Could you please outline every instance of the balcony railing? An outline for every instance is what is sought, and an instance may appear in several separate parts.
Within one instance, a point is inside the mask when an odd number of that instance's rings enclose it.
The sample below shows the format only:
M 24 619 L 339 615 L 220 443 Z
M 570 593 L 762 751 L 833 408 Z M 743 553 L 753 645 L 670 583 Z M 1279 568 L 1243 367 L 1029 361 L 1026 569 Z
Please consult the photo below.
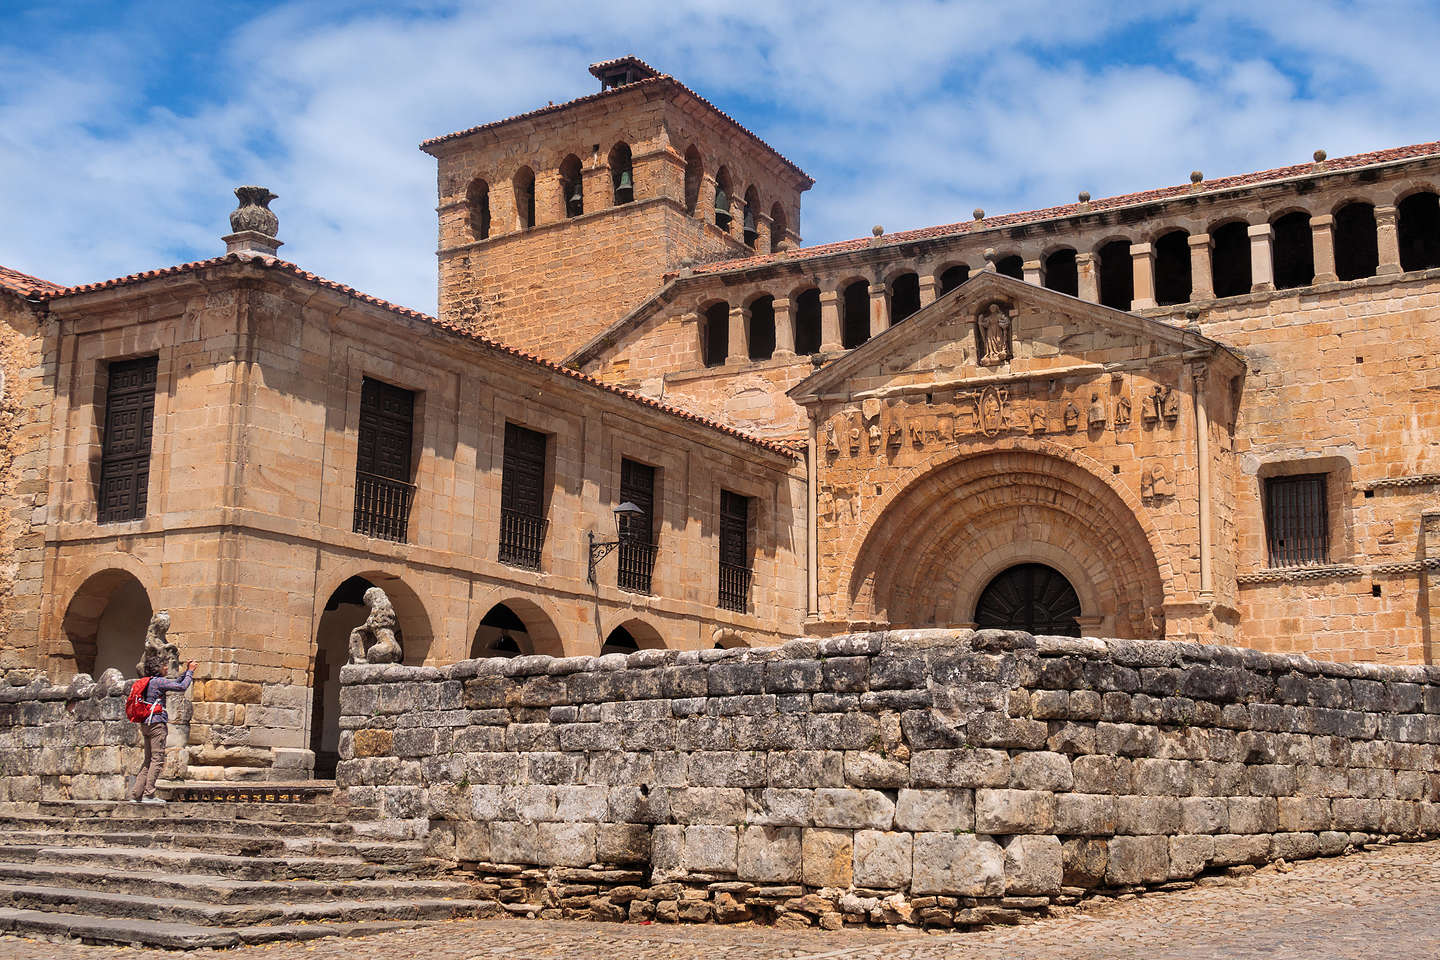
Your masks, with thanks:
M 363 472 L 357 470 L 353 531 L 381 539 L 404 543 L 407 539 L 408 517 L 415 489 L 415 484 Z
M 753 573 L 748 567 L 721 562 L 719 562 L 719 587 L 718 606 L 723 609 L 744 613 L 748 608 L 748 597 Z
M 502 509 L 498 557 L 500 562 L 532 570 L 539 570 L 547 525 L 547 521 L 543 518 Z
M 618 561 L 617 584 L 619 588 L 627 591 L 646 594 L 650 594 L 654 565 L 658 550 L 657 545 L 634 541 L 622 541 L 618 549 Z

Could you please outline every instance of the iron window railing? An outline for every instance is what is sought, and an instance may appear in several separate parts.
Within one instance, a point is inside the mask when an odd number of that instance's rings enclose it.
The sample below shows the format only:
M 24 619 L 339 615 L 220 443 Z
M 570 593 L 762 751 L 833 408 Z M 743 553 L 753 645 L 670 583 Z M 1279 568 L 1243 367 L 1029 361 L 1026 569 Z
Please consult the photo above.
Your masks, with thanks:
M 547 521 L 543 518 L 521 513 L 511 510 L 502 509 L 498 557 L 500 562 L 532 570 L 539 570 L 547 525 Z
M 658 545 L 634 541 L 621 541 L 618 550 L 618 561 L 617 584 L 619 588 L 627 591 L 646 594 L 650 593 L 655 562 L 658 551 Z
M 415 489 L 414 484 L 357 470 L 353 528 L 355 532 L 381 539 L 404 543 L 407 539 L 408 519 Z
M 744 613 L 748 608 L 749 593 L 753 572 L 747 567 L 721 561 L 719 565 L 719 587 L 718 606 L 723 609 Z
M 1273 569 L 1330 563 L 1326 477 L 1323 473 L 1293 476 L 1273 477 L 1266 480 L 1265 512 L 1268 560 Z

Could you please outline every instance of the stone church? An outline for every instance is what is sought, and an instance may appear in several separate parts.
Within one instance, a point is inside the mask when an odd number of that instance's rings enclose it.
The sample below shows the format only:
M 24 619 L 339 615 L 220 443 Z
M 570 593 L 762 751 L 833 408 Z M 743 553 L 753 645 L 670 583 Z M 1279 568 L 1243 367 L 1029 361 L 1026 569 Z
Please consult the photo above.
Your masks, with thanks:
M 0 267 L 0 483 L 4 661 L 62 678 L 132 668 L 151 613 L 169 610 L 174 641 L 201 665 L 190 714 L 175 730 L 191 778 L 323 776 L 337 760 L 338 672 L 372 586 L 390 598 L 405 662 L 439 664 L 475 657 L 773 644 L 790 637 L 914 627 L 1013 627 L 1039 633 L 1220 642 L 1334 659 L 1430 664 L 1440 514 L 1440 142 L 1216 178 L 1195 170 L 1186 184 L 1050 207 L 805 248 L 801 242 L 801 195 L 814 183 L 797 165 L 679 81 L 632 57 L 592 65 L 600 92 L 424 142 L 437 164 L 440 316 L 430 318 L 285 262 L 268 190 L 242 187 L 222 256 L 70 288 Z

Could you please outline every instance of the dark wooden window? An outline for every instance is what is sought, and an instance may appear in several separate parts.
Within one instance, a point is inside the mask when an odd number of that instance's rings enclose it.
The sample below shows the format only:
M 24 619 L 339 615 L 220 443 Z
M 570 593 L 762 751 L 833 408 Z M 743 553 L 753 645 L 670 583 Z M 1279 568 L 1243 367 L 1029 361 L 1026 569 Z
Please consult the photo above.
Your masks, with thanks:
M 1329 529 L 1326 480 L 1326 474 L 1306 474 L 1265 479 L 1265 519 L 1269 565 L 1273 567 L 1289 567 L 1329 563 Z
M 632 502 L 642 510 L 643 514 L 637 517 L 623 518 L 619 536 L 617 584 L 622 590 L 650 594 L 656 549 L 654 538 L 655 503 L 655 467 L 622 458 L 621 471 L 620 502 Z
M 158 358 L 153 356 L 110 364 L 107 386 L 98 507 L 99 522 L 103 524 L 142 518 L 146 512 Z
M 414 404 L 413 392 L 367 377 L 362 381 L 356 472 L 356 490 L 353 528 L 355 532 L 382 539 L 403 542 L 407 539 L 408 517 L 415 489 L 411 481 Z
M 545 514 L 545 479 L 547 438 L 544 434 L 507 422 L 505 430 L 501 498 L 501 525 L 498 557 L 501 562 L 534 570 L 539 570 L 546 529 Z
M 750 498 L 725 490 L 721 490 L 719 534 L 719 589 L 718 604 L 721 608 L 741 612 L 747 611 L 751 576 L 748 532 Z
M 1043 564 L 1023 564 L 1009 568 L 994 578 L 986 587 L 978 601 L 974 618 L 978 627 L 1023 630 L 1037 635 L 1080 636 L 1078 620 L 1082 612 L 1078 596 L 1069 581 L 1057 571 Z

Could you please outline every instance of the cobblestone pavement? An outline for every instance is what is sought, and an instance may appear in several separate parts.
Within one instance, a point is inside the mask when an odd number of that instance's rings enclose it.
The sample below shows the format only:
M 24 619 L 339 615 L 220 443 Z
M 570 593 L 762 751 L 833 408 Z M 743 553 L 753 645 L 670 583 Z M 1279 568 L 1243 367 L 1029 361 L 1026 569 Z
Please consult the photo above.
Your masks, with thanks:
M 1270 960 L 1432 960 L 1440 957 L 1440 841 L 1419 844 L 1401 844 L 1348 857 L 1267 868 L 1245 878 L 1206 883 L 1195 888 L 1120 901 L 1103 901 L 1028 925 L 960 933 L 927 934 L 913 931 L 849 930 L 836 932 L 729 926 L 651 926 L 509 919 L 442 923 L 422 930 L 362 939 L 338 939 L 185 954 L 127 948 L 45 943 L 0 937 L 0 960 L 220 960 L 551 960 L 676 960 L 701 956 L 709 960 L 768 960 L 778 958 L 841 960 L 1062 960 L 1248 960 L 1255 957 Z

